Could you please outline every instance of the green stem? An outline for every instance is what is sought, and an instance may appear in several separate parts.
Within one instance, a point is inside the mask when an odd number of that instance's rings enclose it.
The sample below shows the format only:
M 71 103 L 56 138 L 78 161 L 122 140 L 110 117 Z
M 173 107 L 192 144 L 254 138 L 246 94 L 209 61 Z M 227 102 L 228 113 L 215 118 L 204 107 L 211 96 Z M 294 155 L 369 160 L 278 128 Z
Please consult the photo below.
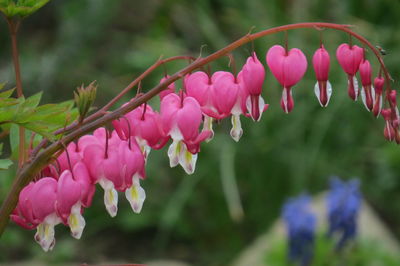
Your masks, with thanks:
M 146 93 L 138 97 L 134 100 L 112 112 L 106 114 L 93 121 L 85 122 L 80 127 L 76 128 L 63 138 L 63 143 L 67 145 L 81 136 L 88 133 L 124 115 L 157 95 L 170 84 L 175 81 L 182 78 L 187 74 L 213 61 L 226 55 L 237 48 L 251 41 L 275 33 L 294 29 L 305 28 L 329 28 L 349 33 L 370 48 L 376 56 L 381 66 L 385 76 L 388 88 L 390 89 L 390 76 L 386 68 L 379 52 L 374 46 L 363 37 L 350 30 L 348 25 L 343 25 L 328 23 L 297 23 L 273 28 L 252 34 L 248 34 L 227 46 L 204 58 L 199 58 L 189 65 L 176 73 Z M 55 142 L 40 152 L 33 158 L 24 164 L 23 168 L 21 169 L 0 209 L 0 235 L 2 234 L 9 220 L 9 216 L 17 204 L 20 191 L 24 188 L 41 169 L 51 161 L 52 156 L 64 147 L 59 142 Z

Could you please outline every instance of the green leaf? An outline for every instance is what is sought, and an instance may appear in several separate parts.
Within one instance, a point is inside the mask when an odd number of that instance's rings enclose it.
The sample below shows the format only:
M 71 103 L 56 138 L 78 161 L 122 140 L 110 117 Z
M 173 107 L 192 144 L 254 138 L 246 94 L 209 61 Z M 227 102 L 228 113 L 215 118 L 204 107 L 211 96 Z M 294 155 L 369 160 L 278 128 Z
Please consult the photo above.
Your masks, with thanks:
M 39 92 L 26 99 L 22 105 L 22 107 L 26 108 L 27 107 L 34 108 L 38 106 L 40 102 L 43 92 Z
M 0 159 L 0 170 L 4 170 L 9 168 L 13 163 L 10 159 Z
M 15 90 L 15 88 L 11 89 L 10 89 L 0 93 L 0 98 L 9 98 Z M 4 83 L 0 83 L 0 90 L 4 87 Z
M 52 134 L 51 133 L 53 130 L 53 128 L 51 128 L 47 125 L 44 123 L 40 123 L 36 122 L 38 123 L 28 123 L 21 125 L 24 127 L 27 129 L 28 129 L 52 141 L 55 140 L 55 136 Z
M 0 12 L 4 13 L 7 17 L 11 17 L 18 16 L 23 18 L 28 16 L 32 14 L 49 2 L 51 0 L 0 0 Z

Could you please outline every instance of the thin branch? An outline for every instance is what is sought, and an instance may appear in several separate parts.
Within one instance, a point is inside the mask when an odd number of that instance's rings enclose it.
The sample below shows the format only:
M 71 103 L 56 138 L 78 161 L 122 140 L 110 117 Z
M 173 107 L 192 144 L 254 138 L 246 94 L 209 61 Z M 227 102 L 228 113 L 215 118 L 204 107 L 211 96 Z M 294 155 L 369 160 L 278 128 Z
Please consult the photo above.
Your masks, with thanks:
M 382 69 L 387 80 L 387 85 L 390 89 L 390 76 L 386 68 L 379 52 L 374 46 L 363 37 L 349 30 L 347 25 L 343 25 L 328 23 L 299 23 L 273 28 L 242 37 L 229 45 L 204 58 L 199 58 L 188 66 L 174 74 L 164 81 L 146 93 L 136 98 L 132 101 L 114 111 L 101 116 L 96 120 L 85 123 L 80 127 L 75 129 L 63 138 L 65 145 L 94 130 L 120 117 L 156 96 L 170 84 L 175 81 L 183 77 L 187 74 L 217 59 L 226 55 L 237 48 L 251 41 L 275 33 L 294 29 L 319 27 L 324 28 L 330 28 L 349 33 L 366 45 L 373 51 L 381 65 Z M 9 216 L 17 204 L 20 191 L 24 188 L 41 169 L 51 161 L 52 155 L 63 148 L 59 142 L 54 142 L 46 148 L 38 153 L 31 161 L 26 162 L 20 171 L 0 209 L 0 235 L 2 234 L 9 220 Z

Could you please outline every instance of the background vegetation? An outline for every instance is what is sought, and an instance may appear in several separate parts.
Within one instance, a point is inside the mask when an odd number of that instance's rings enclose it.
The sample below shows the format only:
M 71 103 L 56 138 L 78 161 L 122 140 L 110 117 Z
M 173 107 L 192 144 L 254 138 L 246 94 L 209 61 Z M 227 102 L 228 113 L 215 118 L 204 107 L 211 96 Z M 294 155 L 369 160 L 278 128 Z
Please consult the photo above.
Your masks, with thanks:
M 199 265 L 226 265 L 259 234 L 265 231 L 279 215 L 282 202 L 288 197 L 303 191 L 316 193 L 326 188 L 328 178 L 332 173 L 345 178 L 361 177 L 363 192 L 367 200 L 373 205 L 396 236 L 400 238 L 400 148 L 394 144 L 386 142 L 383 137 L 383 120 L 373 118 L 359 102 L 354 103 L 347 97 L 346 78 L 336 60 L 332 60 L 330 80 L 334 88 L 333 96 L 327 109 L 320 108 L 313 91 L 315 80 L 311 67 L 305 77 L 294 89 L 295 109 L 290 115 L 284 114 L 279 106 L 281 89 L 269 72 L 263 95 L 270 107 L 259 123 L 244 121 L 244 136 L 237 145 L 230 138 L 228 120 L 217 126 L 215 139 L 211 143 L 202 145 L 196 172 L 191 176 L 186 176 L 181 168 L 169 169 L 166 150 L 151 152 L 148 167 L 148 179 L 143 183 L 147 196 L 142 213 L 138 215 L 133 214 L 126 200 L 121 200 L 118 216 L 113 219 L 104 211 L 102 189 L 97 190 L 93 206 L 85 212 L 87 226 L 80 242 L 71 238 L 66 228 L 58 226 L 56 230 L 57 243 L 53 252 L 45 254 L 33 239 L 33 233 L 10 224 L 0 242 L 0 263 L 31 259 L 48 263 L 67 262 L 140 262 L 157 258 L 175 258 Z M 44 102 L 58 102 L 72 98 L 72 92 L 78 85 L 96 80 L 99 85 L 96 106 L 101 106 L 162 55 L 166 57 L 183 54 L 198 55 L 204 43 L 203 54 L 211 53 L 245 34 L 254 26 L 256 31 L 279 25 L 304 21 L 322 21 L 356 25 L 355 30 L 388 51 L 386 63 L 395 79 L 400 77 L 400 3 L 396 0 L 351 0 L 347 1 L 325 0 L 301 1 L 277 0 L 209 0 L 195 1 L 173 0 L 54 0 L 24 22 L 19 36 L 24 87 L 27 96 L 43 90 Z M 10 45 L 6 24 L 3 20 L 0 24 L 0 81 L 8 82 L 8 88 L 15 85 L 11 62 Z M 289 33 L 289 46 L 301 48 L 306 54 L 309 62 L 319 43 L 319 33 L 314 30 L 300 30 Z M 349 39 L 344 33 L 325 30 L 322 38 L 333 59 L 337 45 Z M 265 64 L 265 54 L 269 47 L 283 41 L 283 33 L 254 42 L 259 59 Z M 0 200 L 4 197 L 14 177 L 13 170 L 0 173 Z M 144 89 L 152 88 L 164 74 L 162 68 L 143 82 Z M 234 54 L 239 68 L 251 50 L 250 45 L 239 49 Z M 237 202 L 230 200 L 234 179 L 237 183 L 243 208 L 243 216 Z M 224 58 L 212 64 L 212 70 L 228 69 L 228 59 Z M 186 63 L 176 63 L 167 65 L 167 73 L 173 73 Z M 377 63 L 369 53 L 374 69 L 377 74 Z

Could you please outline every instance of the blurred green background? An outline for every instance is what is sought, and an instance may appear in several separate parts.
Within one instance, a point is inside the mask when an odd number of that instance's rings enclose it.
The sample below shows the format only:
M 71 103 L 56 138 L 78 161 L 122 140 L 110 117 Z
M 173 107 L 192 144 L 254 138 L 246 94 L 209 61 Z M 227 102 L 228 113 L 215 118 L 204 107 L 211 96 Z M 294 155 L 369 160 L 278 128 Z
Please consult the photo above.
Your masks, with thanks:
M 33 239 L 34 233 L 10 224 L 0 242 L 0 263 L 35 260 L 50 264 L 74 262 L 99 263 L 109 261 L 138 263 L 157 258 L 177 259 L 197 265 L 227 265 L 262 232 L 266 231 L 279 215 L 282 203 L 288 197 L 302 192 L 317 193 L 326 189 L 329 176 L 335 174 L 344 178 L 359 177 L 362 181 L 362 192 L 396 237 L 400 237 L 400 148 L 394 144 L 386 142 L 383 137 L 383 120 L 374 118 L 365 109 L 361 102 L 352 102 L 347 95 L 347 81 L 334 56 L 337 45 L 349 39 L 346 34 L 329 30 L 323 30 L 323 41 L 332 58 L 330 78 L 334 91 L 328 108 L 321 108 L 313 92 L 315 78 L 311 66 L 301 82 L 294 88 L 295 108 L 290 115 L 284 114 L 279 105 L 281 89 L 269 71 L 262 96 L 271 105 L 258 124 L 243 118 L 244 135 L 238 144 L 229 137 L 230 121 L 224 121 L 215 127 L 217 135 L 212 142 L 202 145 L 195 174 L 188 177 L 180 167 L 170 169 L 165 149 L 151 152 L 147 167 L 148 179 L 143 182 L 147 197 L 141 215 L 134 214 L 121 193 L 118 216 L 111 219 L 103 207 L 103 191 L 98 187 L 93 206 L 85 211 L 86 227 L 81 241 L 73 239 L 66 228 L 60 225 L 56 227 L 56 245 L 53 251 L 45 254 Z M 374 44 L 382 46 L 389 53 L 385 61 L 395 80 L 400 77 L 400 2 L 396 0 L 315 0 L 305 1 L 273 0 L 207 0 L 195 1 L 173 0 L 52 0 L 49 4 L 24 21 L 19 37 L 24 88 L 27 96 L 44 90 L 44 102 L 57 102 L 72 98 L 73 90 L 81 84 L 97 80 L 99 86 L 96 106 L 103 105 L 162 55 L 166 57 L 185 54 L 197 56 L 203 44 L 203 55 L 209 54 L 244 35 L 255 25 L 255 31 L 290 23 L 309 21 L 332 22 L 355 25 L 354 30 L 362 34 Z M 7 82 L 9 87 L 15 85 L 10 53 L 10 44 L 5 21 L 0 22 L 0 81 Z M 288 32 L 289 47 L 300 47 L 307 56 L 309 62 L 319 43 L 319 32 L 311 29 Z M 261 61 L 265 66 L 265 53 L 273 44 L 283 44 L 284 34 L 278 34 L 255 41 L 254 45 Z M 12 181 L 14 171 L 0 172 L 0 199 L 3 199 Z M 251 44 L 235 50 L 234 54 L 238 69 L 243 64 L 251 49 Z M 157 85 L 165 70 L 161 68 L 143 82 L 144 91 Z M 228 70 L 228 58 L 223 58 L 212 64 L 212 70 Z M 167 64 L 168 74 L 185 66 L 186 62 Z M 367 55 L 374 68 L 374 75 L 378 70 L 377 62 L 369 51 Z M 235 196 L 235 182 L 240 195 L 240 203 Z M 135 95 L 133 91 L 124 101 Z M 158 99 L 152 102 L 156 107 Z

